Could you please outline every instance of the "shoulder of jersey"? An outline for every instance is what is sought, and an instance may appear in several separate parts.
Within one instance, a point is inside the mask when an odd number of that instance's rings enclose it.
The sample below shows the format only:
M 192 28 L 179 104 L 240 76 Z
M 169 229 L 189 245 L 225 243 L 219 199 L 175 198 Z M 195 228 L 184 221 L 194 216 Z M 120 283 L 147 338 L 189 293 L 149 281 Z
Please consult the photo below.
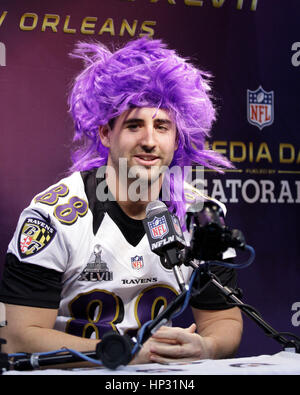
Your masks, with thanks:
M 226 206 L 221 202 L 216 199 L 213 198 L 206 195 L 200 190 L 191 185 L 186 182 L 184 182 L 184 192 L 185 198 L 187 203 L 186 204 L 187 208 L 194 203 L 198 201 L 211 201 L 217 204 L 222 210 L 224 214 L 224 216 L 226 216 L 227 210 Z
M 30 259 L 30 262 L 39 265 L 50 268 L 59 268 L 59 270 L 64 270 L 64 266 L 68 259 L 68 253 L 65 243 L 65 238 L 70 236 L 70 240 L 73 240 L 74 245 L 78 244 L 78 240 L 81 236 L 81 232 L 77 232 L 77 225 L 71 226 L 70 225 L 76 224 L 82 228 L 82 222 L 81 217 L 88 213 L 88 204 L 81 175 L 78 171 L 51 186 L 35 196 L 28 207 L 24 209 L 20 216 L 17 228 L 13 238 L 8 248 L 8 252 L 13 253 L 19 260 Z M 49 252 L 51 256 L 49 260 Z
M 54 184 L 35 196 L 31 201 L 30 208 L 31 209 L 54 216 L 62 225 L 71 225 L 75 223 L 79 217 L 83 217 L 88 211 L 88 203 L 84 188 L 83 181 L 79 172 L 74 172 L 74 173 Z

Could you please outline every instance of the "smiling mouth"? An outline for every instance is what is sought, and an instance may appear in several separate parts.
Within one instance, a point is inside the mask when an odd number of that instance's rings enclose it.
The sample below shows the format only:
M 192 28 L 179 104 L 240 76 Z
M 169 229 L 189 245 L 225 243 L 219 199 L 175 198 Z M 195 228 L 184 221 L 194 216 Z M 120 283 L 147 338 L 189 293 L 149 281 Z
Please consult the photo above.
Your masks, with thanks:
M 140 155 L 135 155 L 134 157 L 139 164 L 145 165 L 149 166 L 154 165 L 159 161 L 160 157 L 155 155 L 149 154 L 138 154 Z

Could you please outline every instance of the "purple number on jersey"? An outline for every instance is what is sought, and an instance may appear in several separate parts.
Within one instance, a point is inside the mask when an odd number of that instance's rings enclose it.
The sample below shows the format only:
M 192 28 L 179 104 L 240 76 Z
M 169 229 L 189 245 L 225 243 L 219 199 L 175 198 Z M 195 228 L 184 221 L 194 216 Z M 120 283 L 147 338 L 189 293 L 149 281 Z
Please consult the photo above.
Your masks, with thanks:
M 90 293 L 81 294 L 77 297 L 69 304 L 71 314 L 73 318 L 69 321 L 66 328 L 66 332 L 78 336 L 88 338 L 94 337 L 100 339 L 106 331 L 117 330 L 116 325 L 122 321 L 124 317 L 124 305 L 120 298 L 114 294 L 103 290 L 95 290 Z M 176 297 L 177 293 L 174 289 L 166 285 L 155 285 L 146 289 L 139 295 L 135 304 L 135 316 L 137 321 L 135 328 L 130 328 L 125 332 L 130 336 L 136 336 L 138 329 L 146 322 L 153 319 L 159 314 L 161 307 L 165 307 Z M 173 324 L 175 327 L 178 319 L 173 319 Z
M 95 333 L 94 337 L 98 339 L 102 337 L 107 331 L 116 330 L 115 325 L 123 319 L 123 314 L 124 310 L 122 301 L 114 294 L 103 290 L 95 290 L 88 293 L 82 294 L 70 303 L 70 311 L 73 318 L 67 323 L 66 332 L 75 335 L 82 337 L 89 338 Z
M 74 196 L 69 199 L 68 203 L 60 205 L 57 205 L 54 210 L 54 215 L 61 223 L 70 225 L 76 222 L 78 218 L 78 216 L 83 216 L 87 213 L 88 209 L 88 203 L 84 200 L 76 196 Z

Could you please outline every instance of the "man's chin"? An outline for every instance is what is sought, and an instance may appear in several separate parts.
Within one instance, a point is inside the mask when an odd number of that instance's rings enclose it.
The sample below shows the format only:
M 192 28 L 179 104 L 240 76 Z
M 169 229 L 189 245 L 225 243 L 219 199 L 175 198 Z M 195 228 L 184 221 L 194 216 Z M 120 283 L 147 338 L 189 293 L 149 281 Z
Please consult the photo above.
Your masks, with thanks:
M 142 182 L 146 182 L 150 184 L 157 181 L 162 175 L 165 171 L 164 167 L 156 166 L 135 165 L 130 167 L 128 174 L 128 178 L 138 179 Z

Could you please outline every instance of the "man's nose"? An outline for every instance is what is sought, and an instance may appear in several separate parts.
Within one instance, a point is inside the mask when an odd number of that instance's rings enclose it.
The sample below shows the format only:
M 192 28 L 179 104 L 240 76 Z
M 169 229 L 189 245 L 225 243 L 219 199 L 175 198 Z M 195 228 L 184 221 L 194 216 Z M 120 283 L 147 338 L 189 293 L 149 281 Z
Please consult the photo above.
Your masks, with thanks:
M 152 126 L 149 125 L 144 127 L 142 133 L 140 143 L 144 150 L 148 152 L 148 151 L 152 151 L 155 148 L 156 144 L 155 134 L 155 130 L 153 126 Z

